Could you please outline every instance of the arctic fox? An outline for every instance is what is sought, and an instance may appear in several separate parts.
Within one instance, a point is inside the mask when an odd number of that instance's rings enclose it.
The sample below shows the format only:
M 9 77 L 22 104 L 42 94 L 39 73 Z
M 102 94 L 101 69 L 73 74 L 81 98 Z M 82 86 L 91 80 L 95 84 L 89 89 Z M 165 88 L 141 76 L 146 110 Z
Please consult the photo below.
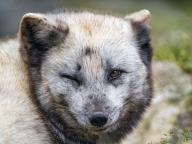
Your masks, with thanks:
M 142 10 L 129 15 L 124 18 L 120 17 L 83 11 L 84 12 L 66 12 L 45 14 L 37 13 L 29 13 L 24 15 L 20 23 L 19 32 L 17 38 L 7 41 L 1 42 L 0 47 L 0 141 L 1 144 L 87 144 L 119 144 L 126 135 L 131 132 L 141 118 L 144 111 L 150 104 L 152 96 L 152 74 L 151 69 L 152 49 L 150 43 L 150 12 L 147 10 Z

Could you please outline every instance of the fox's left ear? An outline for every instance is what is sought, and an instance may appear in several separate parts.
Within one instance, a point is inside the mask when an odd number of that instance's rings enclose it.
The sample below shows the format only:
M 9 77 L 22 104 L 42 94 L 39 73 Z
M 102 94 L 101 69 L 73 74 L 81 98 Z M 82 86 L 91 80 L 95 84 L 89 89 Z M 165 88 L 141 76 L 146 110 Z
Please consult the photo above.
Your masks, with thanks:
M 131 24 L 134 30 L 137 31 L 141 28 L 144 27 L 149 30 L 150 30 L 151 26 L 150 25 L 151 15 L 150 11 L 143 9 L 145 10 L 141 10 L 139 11 L 125 16 L 125 19 L 131 22 Z
M 151 13 L 147 10 L 142 10 L 137 12 L 136 12 L 132 14 L 126 16 L 125 19 L 129 22 L 130 22 L 132 27 L 135 34 L 135 37 L 139 48 L 139 52 L 142 60 L 147 67 L 150 67 L 152 56 L 152 48 L 150 42 L 150 31 L 151 27 L 150 23 Z

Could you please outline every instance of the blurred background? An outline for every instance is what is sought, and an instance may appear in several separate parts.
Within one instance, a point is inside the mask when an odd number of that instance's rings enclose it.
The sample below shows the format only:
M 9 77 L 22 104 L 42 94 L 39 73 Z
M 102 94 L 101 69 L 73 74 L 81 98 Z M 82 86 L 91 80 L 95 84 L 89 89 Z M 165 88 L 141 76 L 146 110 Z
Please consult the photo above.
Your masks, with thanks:
M 12 0 L 0 0 L 0 38 L 12 36 L 17 32 L 20 19 L 26 12 L 50 12 L 59 9 L 66 8 L 70 10 L 77 9 L 86 9 L 106 12 L 112 14 L 124 15 L 141 9 L 147 9 L 151 11 L 152 15 L 152 31 L 151 36 L 154 49 L 154 62 L 153 66 L 154 72 L 154 77 L 155 97 L 152 105 L 144 117 L 144 119 L 134 133 L 127 137 L 124 143 L 127 144 L 127 140 L 132 144 L 158 143 L 163 144 L 192 144 L 192 1 L 188 0 L 177 1 L 175 0 L 163 0 L 159 1 L 155 0 L 90 0 Z

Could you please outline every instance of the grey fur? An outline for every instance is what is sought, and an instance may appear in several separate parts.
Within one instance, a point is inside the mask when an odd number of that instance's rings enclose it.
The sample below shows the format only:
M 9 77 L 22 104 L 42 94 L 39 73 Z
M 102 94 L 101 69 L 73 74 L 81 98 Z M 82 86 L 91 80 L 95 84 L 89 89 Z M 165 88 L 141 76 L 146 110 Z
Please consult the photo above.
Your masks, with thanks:
M 111 16 L 98 15 L 86 12 L 80 13 L 65 13 L 42 15 L 28 15 L 24 17 L 21 26 L 21 51 L 25 61 L 28 65 L 29 75 L 31 82 L 31 91 L 36 104 L 39 108 L 48 127 L 51 133 L 54 137 L 54 141 L 60 144 L 94 144 L 117 143 L 136 126 L 146 108 L 150 103 L 152 95 L 151 64 L 151 48 L 149 38 L 148 28 L 146 28 L 146 34 L 140 34 L 140 28 L 146 24 L 142 21 L 138 21 L 142 24 L 133 32 L 134 25 L 128 20 Z M 89 117 L 96 111 L 102 112 L 108 119 L 107 124 L 101 129 L 92 126 L 89 121 Z M 119 70 L 123 73 L 117 79 L 109 80 L 109 75 L 112 70 Z M 146 36 L 147 40 L 143 42 Z

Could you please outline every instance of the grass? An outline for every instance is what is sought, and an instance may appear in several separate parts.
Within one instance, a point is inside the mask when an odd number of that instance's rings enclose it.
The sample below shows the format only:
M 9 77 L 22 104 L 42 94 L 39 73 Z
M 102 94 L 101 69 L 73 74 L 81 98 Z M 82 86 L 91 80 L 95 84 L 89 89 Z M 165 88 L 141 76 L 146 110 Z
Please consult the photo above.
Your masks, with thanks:
M 166 35 L 162 36 L 162 38 L 155 44 L 154 44 L 156 48 L 154 50 L 154 59 L 157 60 L 165 60 L 177 63 L 185 72 L 192 74 L 192 43 L 190 39 L 189 35 L 183 32 L 173 32 L 175 33 L 170 33 Z
M 154 14 L 152 18 L 152 39 L 154 50 L 154 59 L 157 60 L 162 60 L 174 62 L 178 64 L 185 72 L 192 74 L 192 39 L 191 41 L 192 33 L 192 18 L 191 20 L 192 11 L 184 11 L 180 9 L 173 9 L 171 6 L 163 9 L 163 11 L 159 8 L 151 10 Z M 190 4 L 186 3 L 185 6 Z
M 161 144 L 191 144 L 192 142 L 192 131 L 191 131 L 187 129 L 176 128 L 178 129 L 173 129 L 170 133 L 163 138 L 162 139 L 160 143 Z
M 160 144 L 192 144 L 192 132 L 191 125 L 190 121 L 192 120 L 192 91 L 190 91 L 190 92 L 183 96 L 184 101 L 183 106 L 184 104 L 184 109 L 183 113 L 180 113 L 180 116 L 178 118 L 176 123 L 175 124 L 175 128 L 172 129 L 169 133 L 170 134 L 163 135 L 165 136 L 161 139 Z M 187 120 L 187 124 L 186 122 Z

